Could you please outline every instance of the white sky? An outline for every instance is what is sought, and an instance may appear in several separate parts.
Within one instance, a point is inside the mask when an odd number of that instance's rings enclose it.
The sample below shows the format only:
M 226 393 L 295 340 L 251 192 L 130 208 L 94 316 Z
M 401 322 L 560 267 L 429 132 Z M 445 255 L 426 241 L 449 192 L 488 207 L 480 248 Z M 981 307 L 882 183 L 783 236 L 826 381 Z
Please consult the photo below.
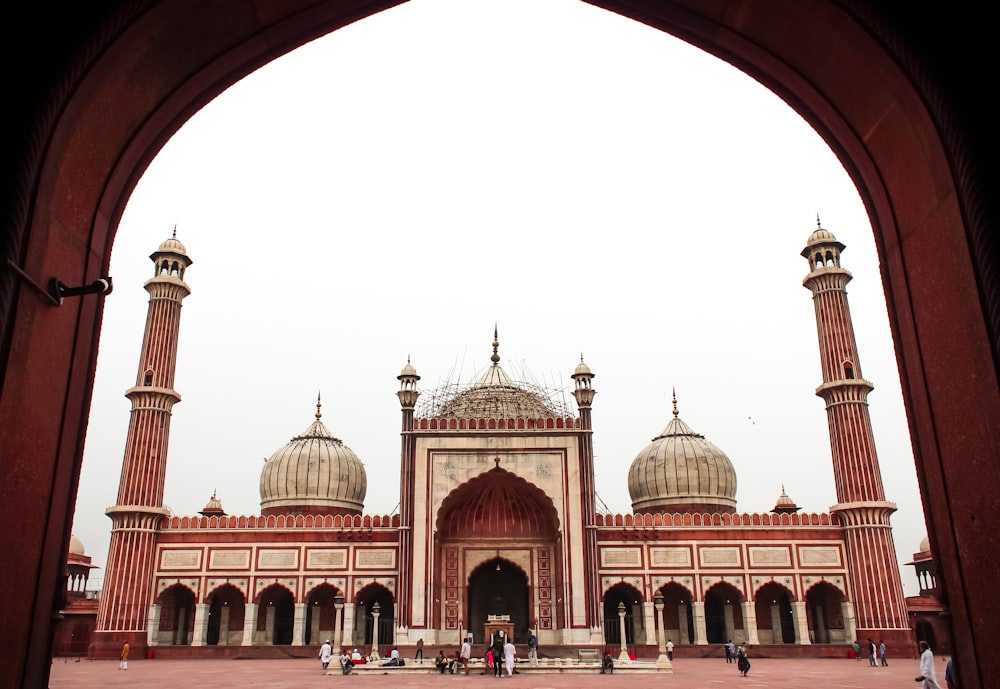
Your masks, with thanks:
M 813 392 L 821 380 L 811 293 L 800 285 L 809 265 L 799 254 L 819 216 L 847 247 L 842 263 L 856 278 L 848 287 L 864 375 L 877 386 L 869 401 L 887 497 L 900 507 L 893 520 L 900 561 L 906 563 L 926 533 L 870 224 L 856 190 L 827 144 L 779 98 L 740 71 L 670 36 L 575 0 L 415 0 L 314 41 L 243 79 L 191 119 L 163 149 L 139 183 L 122 219 L 110 266 L 116 289 L 108 299 L 74 530 L 103 572 L 111 529 L 103 510 L 115 503 L 130 406 L 122 393 L 134 383 L 148 298 L 141 284 L 154 273 L 148 256 L 174 228 L 195 262 L 185 277 L 192 290 L 183 310 L 176 388 L 184 399 L 173 411 L 165 503 L 178 515 L 196 514 L 216 489 L 228 514 L 258 514 L 262 461 L 309 425 L 322 390 L 324 423 L 364 461 L 368 475 L 367 513 L 391 513 L 398 503 L 399 415 L 397 374 L 410 355 L 426 391 L 449 379 L 469 380 L 489 362 L 494 323 L 499 324 L 501 364 L 513 375 L 523 364 L 540 383 L 567 387 L 581 353 L 596 375 L 593 420 L 599 497 L 613 512 L 630 512 L 626 473 L 632 460 L 671 418 L 670 389 L 676 385 L 681 418 L 728 454 L 738 474 L 738 510 L 769 511 L 783 486 L 804 511 L 823 512 L 836 502 L 824 405 Z M 902 568 L 907 596 L 918 591 L 911 567 Z

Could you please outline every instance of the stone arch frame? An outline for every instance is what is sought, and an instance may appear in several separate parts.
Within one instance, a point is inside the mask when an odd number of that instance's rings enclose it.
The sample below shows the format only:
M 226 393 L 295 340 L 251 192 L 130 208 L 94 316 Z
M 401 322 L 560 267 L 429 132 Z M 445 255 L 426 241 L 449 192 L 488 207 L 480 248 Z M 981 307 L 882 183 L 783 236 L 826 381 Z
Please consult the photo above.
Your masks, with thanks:
M 803 643 L 795 627 L 795 611 L 791 606 L 798 602 L 793 588 L 772 578 L 763 582 L 754 590 L 751 598 L 759 642 L 768 643 L 764 639 L 770 637 L 773 644 Z M 763 595 L 772 588 L 778 591 L 762 599 Z M 775 595 L 783 595 L 784 600 L 779 600 Z
M 466 598 L 464 608 L 466 612 L 465 628 L 472 634 L 474 644 L 487 643 L 484 633 L 483 621 L 490 612 L 473 599 L 474 586 L 482 583 L 481 579 L 488 577 L 491 570 L 495 570 L 503 579 L 505 584 L 504 589 L 510 594 L 515 594 L 518 586 L 523 583 L 523 601 L 515 601 L 513 605 L 505 606 L 505 610 L 496 612 L 491 614 L 509 614 L 514 625 L 513 634 L 514 643 L 519 644 L 527 643 L 528 630 L 532 628 L 534 607 L 532 580 L 529 571 L 520 563 L 501 555 L 491 556 L 488 551 L 483 551 L 483 557 L 477 564 L 470 564 L 465 583 Z M 512 583 L 512 575 L 518 580 Z
M 720 644 L 732 640 L 736 642 L 746 639 L 737 637 L 736 630 L 741 631 L 745 636 L 747 627 L 742 605 L 746 599 L 741 590 L 731 582 L 721 579 L 705 587 L 702 593 L 705 615 L 706 639 L 708 644 Z
M 336 600 L 339 595 L 342 606 L 344 598 L 344 592 L 334 584 L 325 581 L 318 583 L 307 591 L 303 598 L 306 608 L 304 635 L 303 641 L 307 645 L 318 645 L 328 638 L 332 644 L 339 641 L 338 629 L 342 622 L 342 610 L 338 613 L 336 606 Z
M 843 589 L 831 581 L 825 579 L 814 582 L 804 591 L 803 598 L 806 610 L 807 625 L 812 643 L 852 643 L 854 634 L 851 620 L 845 616 L 843 609 L 850 601 Z M 834 607 L 835 603 L 840 606 L 840 610 Z
M 355 606 L 355 623 L 354 636 L 351 643 L 355 646 L 375 647 L 374 630 L 374 620 L 372 612 L 372 608 L 377 601 L 380 605 L 378 646 L 380 655 L 384 646 L 395 644 L 395 629 L 396 599 L 392 591 L 383 584 L 378 582 L 371 582 L 356 592 L 353 602 Z
M 208 606 L 208 618 L 205 631 L 206 636 L 205 641 L 206 645 L 232 646 L 242 642 L 243 628 L 248 600 L 246 593 L 241 587 L 232 582 L 221 582 L 210 590 L 203 599 Z
M 253 633 L 253 645 L 291 645 L 293 641 L 294 615 L 296 599 L 294 591 L 281 582 L 273 582 L 260 590 L 254 598 L 254 603 L 257 607 L 256 624 Z
M 943 589 L 963 593 L 947 601 L 963 671 L 971 683 L 986 675 L 993 621 L 1000 616 L 1000 604 L 982 575 L 994 556 L 984 526 L 1000 496 L 1000 476 L 966 471 L 971 457 L 987 456 L 992 446 L 988 430 L 1000 425 L 997 378 L 1000 344 L 998 253 L 990 238 L 995 214 L 979 177 L 989 164 L 966 137 L 952 107 L 964 108 L 965 81 L 946 91 L 921 59 L 939 41 L 913 42 L 930 19 L 907 19 L 863 0 L 792 1 L 775 10 L 766 3 L 736 3 L 722 7 L 704 0 L 681 4 L 665 0 L 596 1 L 600 5 L 673 33 L 733 63 L 774 90 L 801 113 L 832 146 L 858 184 L 875 229 L 930 533 L 942 565 Z M 58 275 L 68 283 L 83 284 L 105 273 L 115 226 L 127 197 L 147 161 L 185 118 L 230 84 L 266 61 L 327 31 L 396 4 L 393 0 L 368 4 L 364 10 L 329 0 L 305 8 L 273 5 L 265 15 L 249 0 L 236 0 L 211 7 L 155 0 L 101 15 L 102 8 L 79 9 L 86 21 L 68 22 L 62 30 L 75 32 L 68 42 L 51 26 L 37 48 L 85 45 L 79 55 L 61 49 L 52 60 L 68 69 L 36 69 L 41 97 L 20 99 L 22 117 L 37 123 L 10 169 L 20 162 L 2 251 L 27 275 Z M 4 507 L 4 518 L 19 525 L 16 548 L 1 548 L 3 569 L 24 585 L 25 596 L 9 596 L 1 613 L 17 631 L 7 666 L 15 683 L 45 685 L 53 603 L 59 592 L 59 559 L 66 549 L 90 397 L 102 301 L 81 299 L 54 312 L 9 270 L 0 277 L 0 373 L 3 377 L 0 442 L 12 459 L 0 469 L 0 481 L 16 481 L 31 461 L 30 477 Z M 972 30 L 977 17 L 944 12 L 941 31 Z M 952 62 L 942 58 L 944 76 L 958 80 Z M 99 104 L 114 106 L 118 116 L 110 122 Z M 925 283 L 910 277 L 930 272 L 937 280 Z M 982 424 L 962 424 L 973 409 Z M 28 401 L 19 391 L 36 390 Z M 133 79 L 118 79 L 125 68 Z M 967 337 L 948 338 L 957 329 Z
M 155 634 L 158 645 L 174 645 L 181 646 L 190 645 L 194 629 L 195 607 L 198 602 L 197 592 L 185 583 L 179 581 L 164 589 L 156 598 L 155 602 L 159 607 L 158 625 Z M 186 605 L 179 605 L 181 596 L 189 599 Z
M 626 646 L 637 646 L 646 643 L 646 634 L 644 610 L 645 597 L 636 582 L 635 584 L 622 580 L 609 586 L 603 591 L 601 607 L 604 627 L 604 644 L 613 649 L 621 646 L 620 616 L 618 609 L 619 603 L 624 603 L 626 613 L 625 622 Z M 649 635 L 654 635 L 656 630 L 649 630 Z
M 664 608 L 661 623 L 664 634 L 664 638 L 672 641 L 676 644 L 692 644 L 697 643 L 692 605 L 695 600 L 693 590 L 681 582 L 674 580 L 665 582 L 654 591 L 654 600 L 657 595 L 663 595 Z

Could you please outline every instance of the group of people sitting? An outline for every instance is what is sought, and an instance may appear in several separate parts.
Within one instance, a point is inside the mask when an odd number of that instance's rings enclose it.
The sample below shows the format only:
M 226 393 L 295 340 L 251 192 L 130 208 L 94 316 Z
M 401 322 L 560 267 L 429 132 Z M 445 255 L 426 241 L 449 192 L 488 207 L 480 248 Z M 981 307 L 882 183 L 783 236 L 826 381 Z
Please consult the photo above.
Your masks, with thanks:
M 505 676 L 509 677 L 516 673 L 515 667 L 516 661 L 516 648 L 510 638 L 497 634 L 483 652 L 484 668 L 484 674 L 492 673 L 497 677 Z M 441 650 L 435 660 L 435 665 L 441 674 L 449 673 L 458 675 L 464 668 L 465 674 L 469 674 L 468 666 L 471 659 L 471 642 L 465 641 L 460 649 L 456 651 L 454 657 L 450 658 Z
M 381 658 L 376 647 L 373 647 L 369 655 L 363 656 L 356 647 L 349 654 L 345 649 L 341 655 L 340 660 L 344 674 L 349 674 L 355 665 L 360 665 L 378 662 Z M 382 667 L 402 666 L 406 662 L 401 658 L 397 648 L 393 647 L 386 662 L 382 663 Z

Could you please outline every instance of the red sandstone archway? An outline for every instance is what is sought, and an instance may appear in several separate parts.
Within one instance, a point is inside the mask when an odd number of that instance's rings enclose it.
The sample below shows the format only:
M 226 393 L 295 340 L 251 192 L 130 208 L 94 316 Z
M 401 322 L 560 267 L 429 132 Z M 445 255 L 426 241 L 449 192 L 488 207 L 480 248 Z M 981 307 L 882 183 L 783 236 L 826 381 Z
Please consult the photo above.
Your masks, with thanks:
M 1000 413 L 995 352 L 999 285 L 976 173 L 966 163 L 971 155 L 951 121 L 947 103 L 908 48 L 866 3 L 794 0 L 782 3 L 632 0 L 621 2 L 595 2 L 677 35 L 732 62 L 773 89 L 805 117 L 833 147 L 860 188 L 875 230 L 931 536 L 955 626 L 955 642 L 967 684 L 980 683 L 992 654 L 987 645 L 1000 605 L 980 573 L 989 571 L 996 552 L 988 538 L 1000 496 L 1000 475 L 995 464 L 975 459 L 993 457 Z M 116 224 L 130 192 L 148 161 L 187 117 L 236 80 L 271 59 L 323 33 L 394 4 L 391 0 L 362 3 L 323 0 L 307 5 L 232 0 L 208 5 L 190 0 L 155 0 L 117 9 L 108 24 L 80 23 L 87 44 L 60 82 L 41 89 L 43 108 L 28 98 L 24 107 L 39 123 L 34 139 L 27 144 L 3 251 L 29 277 L 58 276 L 69 284 L 85 284 L 106 273 Z M 25 582 L 25 595 L 7 596 L 0 611 L 12 632 L 2 660 L 14 685 L 46 685 L 52 611 L 67 543 L 92 386 L 102 307 L 99 299 L 76 300 L 56 309 L 8 271 L 0 284 L 0 374 L 4 375 L 0 412 L 0 483 L 17 488 L 2 509 L 6 529 L 0 564 L 12 581 Z
M 444 541 L 472 537 L 476 539 L 490 538 L 517 539 L 521 538 L 555 540 L 559 533 L 559 519 L 551 499 L 541 490 L 521 477 L 499 467 L 495 468 L 463 484 L 450 493 L 443 501 L 436 520 L 437 536 Z

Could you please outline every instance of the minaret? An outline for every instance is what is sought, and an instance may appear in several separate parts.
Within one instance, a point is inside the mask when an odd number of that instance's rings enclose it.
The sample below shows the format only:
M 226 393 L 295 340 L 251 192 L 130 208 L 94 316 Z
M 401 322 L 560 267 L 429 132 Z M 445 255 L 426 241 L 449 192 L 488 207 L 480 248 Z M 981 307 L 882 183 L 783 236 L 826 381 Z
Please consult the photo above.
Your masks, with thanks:
M 579 408 L 581 432 L 580 443 L 579 469 L 584 492 L 582 503 L 585 533 L 585 590 L 587 598 L 587 623 L 593 629 L 599 627 L 601 618 L 600 602 L 601 594 L 597 573 L 600 565 L 598 557 L 595 513 L 596 507 L 591 408 L 596 391 L 592 388 L 592 381 L 595 376 L 585 363 L 581 353 L 580 362 L 571 377 L 574 381 L 575 387 L 573 394 Z
M 910 651 L 910 636 L 900 575 L 890 525 L 890 517 L 897 505 L 886 501 L 875 446 L 867 402 L 874 385 L 863 378 L 845 287 L 853 276 L 840 266 L 840 256 L 845 247 L 833 234 L 820 226 L 817 217 L 817 230 L 811 234 L 801 255 L 809 261 L 810 272 L 802 282 L 813 294 L 818 333 L 823 382 L 815 391 L 826 403 L 837 500 L 831 510 L 845 529 L 852 598 L 855 602 L 857 635 L 861 639 L 882 639 L 898 648 L 903 645 Z
M 415 440 L 412 432 L 414 428 L 414 411 L 420 392 L 416 389 L 420 377 L 408 358 L 407 363 L 397 378 L 400 382 L 400 389 L 397 393 L 401 406 L 402 415 L 401 442 L 400 521 L 401 521 L 399 534 L 400 546 L 399 566 L 400 570 L 400 584 L 397 588 L 399 624 L 409 627 L 412 623 L 413 617 L 411 593 L 413 584 L 413 542 L 412 535 L 414 516 L 415 468 Z
M 150 297 L 142 346 L 135 385 L 126 391 L 126 397 L 133 402 L 116 505 L 106 511 L 112 522 L 112 532 L 91 655 L 99 657 L 116 656 L 124 640 L 128 641 L 134 654 L 142 652 L 147 644 L 147 620 L 150 608 L 156 532 L 168 511 L 163 505 L 164 483 L 172 405 L 180 401 L 180 395 L 173 389 L 178 346 L 178 334 L 182 301 L 191 292 L 183 278 L 186 270 L 192 263 L 183 244 L 176 240 L 176 228 L 172 237 L 163 242 L 150 257 L 155 266 L 154 276 L 143 285 Z

